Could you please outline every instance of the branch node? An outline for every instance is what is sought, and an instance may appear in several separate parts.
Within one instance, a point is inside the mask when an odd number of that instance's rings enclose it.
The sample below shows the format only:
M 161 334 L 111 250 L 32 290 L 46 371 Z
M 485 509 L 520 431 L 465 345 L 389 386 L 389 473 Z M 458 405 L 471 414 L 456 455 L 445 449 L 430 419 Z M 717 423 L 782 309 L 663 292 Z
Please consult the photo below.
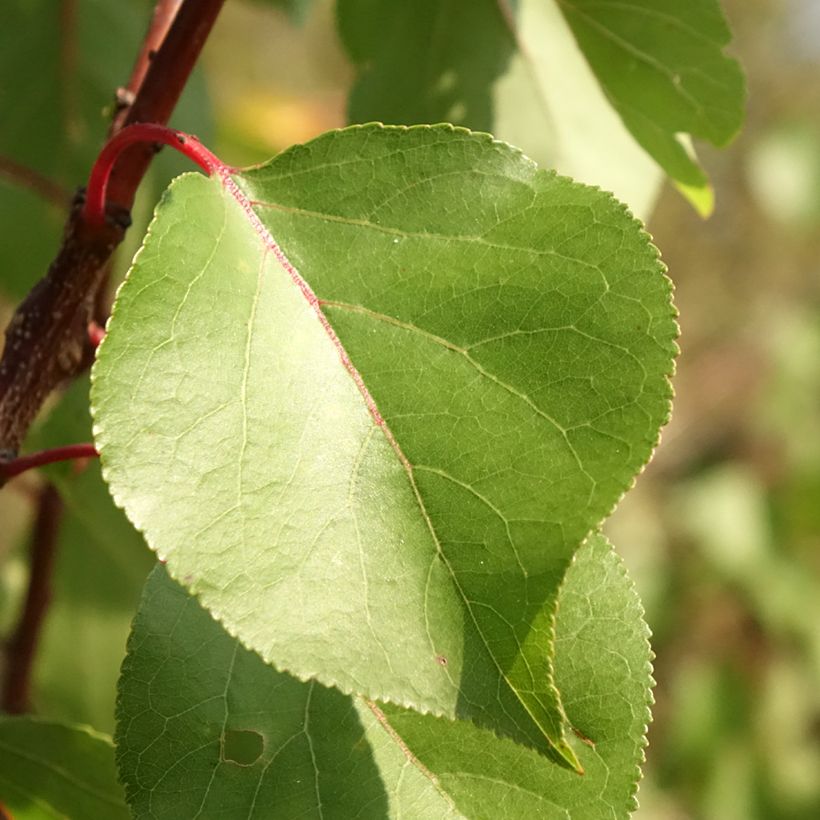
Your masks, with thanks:
M 197 138 L 155 123 L 136 123 L 121 130 L 106 143 L 93 166 L 89 179 L 85 204 L 83 213 L 85 221 L 91 226 L 98 226 L 104 222 L 108 215 L 114 216 L 121 207 L 114 203 L 106 203 L 106 195 L 110 177 L 120 156 L 132 146 L 141 144 L 156 145 L 169 145 L 182 153 L 194 162 L 208 174 L 225 167 L 219 159 L 201 144 Z M 116 224 L 127 227 L 117 220 Z
M 115 90 L 115 110 L 117 113 L 129 107 L 134 103 L 136 96 L 134 92 L 126 87 L 120 86 Z

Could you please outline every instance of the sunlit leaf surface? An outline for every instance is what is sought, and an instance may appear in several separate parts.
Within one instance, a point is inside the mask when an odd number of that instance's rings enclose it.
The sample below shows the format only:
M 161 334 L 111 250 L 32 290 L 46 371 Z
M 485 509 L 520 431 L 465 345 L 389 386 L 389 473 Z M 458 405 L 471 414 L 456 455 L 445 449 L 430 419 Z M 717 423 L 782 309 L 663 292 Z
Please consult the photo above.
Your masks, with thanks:
M 160 568 L 151 575 L 135 625 L 120 685 L 118 763 L 136 817 L 274 817 L 323 816 L 332 817 L 506 818 L 625 817 L 632 806 L 649 707 L 650 655 L 640 604 L 617 557 L 604 539 L 596 535 L 579 551 L 562 587 L 557 625 L 556 676 L 574 729 L 573 744 L 586 772 L 581 777 L 531 751 L 464 722 L 452 722 L 366 701 L 276 672 L 232 638 Z
M 277 668 L 353 693 L 450 718 L 463 718 L 574 764 L 552 670 L 552 622 L 558 590 L 576 546 L 610 510 L 649 456 L 668 411 L 676 329 L 668 281 L 644 231 L 611 196 L 542 171 L 511 147 L 453 128 L 387 129 L 373 126 L 331 133 L 238 178 L 254 205 L 249 211 L 217 181 L 188 175 L 170 187 L 118 302 L 94 372 L 95 433 L 111 492 L 178 580 L 194 592 L 225 627 Z

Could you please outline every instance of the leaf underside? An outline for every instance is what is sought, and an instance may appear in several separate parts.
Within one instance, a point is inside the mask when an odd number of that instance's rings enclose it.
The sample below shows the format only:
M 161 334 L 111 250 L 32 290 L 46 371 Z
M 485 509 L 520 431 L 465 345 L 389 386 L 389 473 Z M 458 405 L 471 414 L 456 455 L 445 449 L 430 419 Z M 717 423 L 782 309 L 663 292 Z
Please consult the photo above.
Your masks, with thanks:
M 650 701 L 650 652 L 640 604 L 620 562 L 603 537 L 595 535 L 579 550 L 562 586 L 557 624 L 556 675 L 570 720 L 579 735 L 572 740 L 586 773 L 583 777 L 546 762 L 537 753 L 464 722 L 452 722 L 372 702 L 277 672 L 229 635 L 160 567 L 151 575 L 136 619 L 119 691 L 117 749 L 118 766 L 135 817 L 365 817 L 576 818 L 625 817 L 633 807 Z
M 93 375 L 94 432 L 111 493 L 175 577 L 234 635 L 278 669 L 355 694 L 429 714 L 464 719 L 574 765 L 553 673 L 553 622 L 557 592 L 578 543 L 608 513 L 650 455 L 668 411 L 676 331 L 669 284 L 646 234 L 612 196 L 536 169 L 522 154 L 487 137 L 447 127 L 403 129 L 372 126 L 331 133 L 236 178 L 253 204 L 253 215 L 218 181 L 187 175 L 171 185 L 119 297 Z

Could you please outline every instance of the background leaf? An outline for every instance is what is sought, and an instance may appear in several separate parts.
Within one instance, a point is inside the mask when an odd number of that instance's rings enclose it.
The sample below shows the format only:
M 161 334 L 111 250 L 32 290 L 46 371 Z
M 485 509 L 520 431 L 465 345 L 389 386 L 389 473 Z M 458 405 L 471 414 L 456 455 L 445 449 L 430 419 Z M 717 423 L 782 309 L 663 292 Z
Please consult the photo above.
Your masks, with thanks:
M 717 0 L 695 0 L 683 4 L 674 0 L 636 0 L 627 4 L 616 0 L 556 0 L 605 92 L 635 138 L 703 213 L 711 212 L 712 202 L 707 177 L 692 157 L 680 135 L 685 133 L 723 147 L 737 134 L 744 116 L 745 86 L 741 66 L 722 52 L 732 37 Z
M 614 191 L 642 215 L 647 215 L 654 198 L 658 178 L 644 150 L 672 177 L 702 212 L 711 209 L 711 192 L 705 176 L 678 136 L 687 133 L 722 146 L 736 134 L 743 116 L 744 84 L 738 64 L 721 53 L 730 35 L 716 0 L 625 3 L 577 0 L 487 0 L 399 4 L 386 0 L 338 0 L 339 27 L 344 44 L 361 72 L 350 98 L 350 119 L 355 122 L 380 121 L 405 124 L 446 121 L 486 131 L 517 144 L 543 165 Z
M 465 717 L 546 751 L 546 740 L 571 761 L 549 663 L 555 595 L 572 554 L 589 529 L 607 514 L 649 455 L 668 412 L 675 325 L 668 282 L 641 226 L 610 196 L 541 171 L 511 147 L 453 128 L 389 129 L 370 127 L 334 132 L 242 177 L 260 216 L 316 290 L 324 310 L 219 182 L 186 176 L 171 187 L 119 299 L 94 374 L 95 434 L 112 494 L 171 570 L 235 634 L 282 670 L 434 714 Z
M 386 706 L 380 708 L 313 683 L 303 683 L 270 668 L 231 637 L 159 567 L 151 576 L 135 624 L 120 684 L 118 764 L 134 816 L 175 817 L 201 815 L 234 817 L 311 815 L 385 817 L 625 817 L 633 803 L 649 703 L 649 649 L 640 604 L 618 558 L 604 539 L 596 535 L 579 551 L 565 581 L 558 608 L 556 673 L 572 725 L 595 741 L 595 745 L 574 741 L 587 773 L 582 777 L 548 762 L 535 753 L 465 723 L 454 723 Z M 235 760 L 243 738 L 253 748 L 250 756 Z
M 640 216 L 648 216 L 661 178 L 655 165 L 628 132 L 603 93 L 558 8 L 551 0 L 522 0 L 512 3 L 489 0 L 459 0 L 443 3 L 424 0 L 409 5 L 389 0 L 338 0 L 339 33 L 359 72 L 349 100 L 350 122 L 379 121 L 396 124 L 448 122 L 491 133 L 518 146 L 540 165 L 614 192 Z
M 117 781 L 114 765 L 114 751 L 110 738 L 78 726 L 70 726 L 23 717 L 17 718 L 0 716 L 0 802 L 11 811 L 15 820 L 33 820 L 43 818 L 103 818 L 112 820 L 125 819 L 130 816 L 123 800 L 122 788 Z

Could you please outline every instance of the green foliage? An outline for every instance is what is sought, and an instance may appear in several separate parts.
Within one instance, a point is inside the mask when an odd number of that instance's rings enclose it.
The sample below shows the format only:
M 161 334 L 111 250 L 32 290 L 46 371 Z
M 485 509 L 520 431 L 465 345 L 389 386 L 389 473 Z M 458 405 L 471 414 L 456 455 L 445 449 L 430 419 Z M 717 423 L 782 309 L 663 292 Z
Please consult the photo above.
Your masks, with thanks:
M 397 817 L 566 817 L 626 817 L 643 748 L 640 739 L 648 718 L 649 650 L 639 602 L 615 554 L 603 538 L 595 535 L 578 553 L 561 590 L 557 632 L 556 677 L 574 728 L 595 741 L 572 740 L 585 769 L 584 776 L 545 763 L 536 753 L 463 722 L 452 723 L 399 708 L 380 705 L 275 671 L 226 632 L 160 568 L 151 575 L 135 624 L 121 683 L 119 704 L 118 763 L 136 817 L 250 817 L 263 810 L 270 816 Z
M 613 505 L 650 453 L 668 410 L 676 328 L 667 280 L 641 227 L 611 197 L 542 171 L 509 147 L 453 128 L 389 129 L 368 126 L 328 135 L 240 178 L 266 226 L 309 279 L 338 338 L 318 320 L 312 295 L 294 278 L 220 182 L 187 176 L 170 188 L 119 299 L 94 371 L 95 436 L 112 493 L 179 581 L 192 590 L 226 627 L 278 668 L 351 692 L 452 718 L 466 718 L 540 749 L 548 742 L 571 763 L 550 665 L 551 626 L 558 587 L 575 547 Z M 169 259 L 167 248 L 190 249 Z
M 640 0 L 629 5 L 611 0 L 557 0 L 578 42 L 610 100 L 634 137 L 705 214 L 712 209 L 712 196 L 706 176 L 691 156 L 680 134 L 708 140 L 715 145 L 725 145 L 736 135 L 742 122 L 745 96 L 743 75 L 738 63 L 722 54 L 731 37 L 717 0 L 694 0 L 683 5 L 677 0 Z
M 349 117 L 352 122 L 380 121 L 397 124 L 445 121 L 488 132 L 517 146 L 540 165 L 612 191 L 640 215 L 648 213 L 656 192 L 658 176 L 652 162 L 624 127 L 603 94 L 555 4 L 541 0 L 520 0 L 514 13 L 503 14 L 504 6 L 492 0 L 449 3 L 423 2 L 403 5 L 382 0 L 339 0 L 338 7 L 339 30 L 348 52 L 360 70 L 349 100 Z
M 30 718 L 0 717 L 0 802 L 11 811 L 15 820 L 58 820 L 62 818 L 104 818 L 108 820 L 120 820 L 130 816 L 123 799 L 122 787 L 117 782 L 114 764 L 114 751 L 110 738 L 83 727 L 68 726 Z
M 111 740 L 72 723 L 112 729 L 113 687 L 128 627 L 150 560 L 141 536 L 161 559 L 146 583 L 118 686 L 116 761 L 134 817 L 243 816 L 621 818 L 633 811 L 651 699 L 650 653 L 641 605 L 616 554 L 598 529 L 646 463 L 668 416 L 677 329 L 669 281 L 642 225 L 612 195 L 543 169 L 507 143 L 448 125 L 402 128 L 371 125 L 332 132 L 228 180 L 186 174 L 168 188 L 120 295 L 93 377 L 94 433 L 104 468 L 49 470 L 65 503 L 54 601 L 34 675 L 37 710 L 66 723 L 0 720 L 0 801 L 19 817 L 118 817 L 129 815 L 114 777 Z M 736 133 L 743 112 L 743 81 L 737 64 L 722 53 L 730 37 L 716 0 L 673 2 L 337 0 L 339 31 L 360 75 L 350 98 L 350 119 L 463 124 L 521 145 L 539 164 L 613 191 L 641 214 L 649 213 L 661 167 L 702 212 L 711 208 L 711 188 L 688 147 L 687 135 L 722 146 Z M 144 19 L 104 0 L 78 0 L 76 27 L 60 25 L 41 0 L 16 1 L 0 42 L 0 72 L 24 77 L 8 97 L 0 132 L 0 151 L 70 188 L 85 176 L 101 137 L 112 88 L 127 77 Z M 0 190 L 14 246 L 2 291 L 17 296 L 45 266 L 62 214 L 4 181 Z M 72 389 L 28 445 L 50 446 L 88 437 L 87 382 Z M 196 86 L 175 121 L 207 137 L 207 107 Z M 301 22 L 311 0 L 266 0 Z M 686 748 L 692 777 L 702 777 L 701 738 Z M 765 589 L 735 567 L 738 580 L 763 600 Z M 28 71 L 32 41 L 44 56 L 40 72 Z M 30 129 L 34 104 L 46 110 L 45 128 Z
M 712 195 L 706 177 L 680 139 L 683 133 L 723 146 L 737 133 L 743 116 L 744 82 L 738 63 L 722 54 L 730 35 L 716 0 L 682 4 L 673 0 L 642 0 L 631 4 L 577 0 L 520 0 L 460 0 L 444 4 L 431 0 L 414 3 L 396 3 L 391 0 L 339 0 L 339 29 L 352 59 L 362 68 L 350 102 L 351 120 L 399 123 L 448 121 L 487 131 L 522 145 L 534 158 L 585 179 L 593 166 L 592 182 L 604 182 L 637 203 L 644 203 L 648 195 L 635 189 L 634 176 L 647 174 L 628 136 L 609 120 L 604 99 L 586 76 L 555 7 L 560 8 L 585 59 L 629 132 L 702 212 L 711 211 Z M 534 119 L 542 128 L 532 129 Z

